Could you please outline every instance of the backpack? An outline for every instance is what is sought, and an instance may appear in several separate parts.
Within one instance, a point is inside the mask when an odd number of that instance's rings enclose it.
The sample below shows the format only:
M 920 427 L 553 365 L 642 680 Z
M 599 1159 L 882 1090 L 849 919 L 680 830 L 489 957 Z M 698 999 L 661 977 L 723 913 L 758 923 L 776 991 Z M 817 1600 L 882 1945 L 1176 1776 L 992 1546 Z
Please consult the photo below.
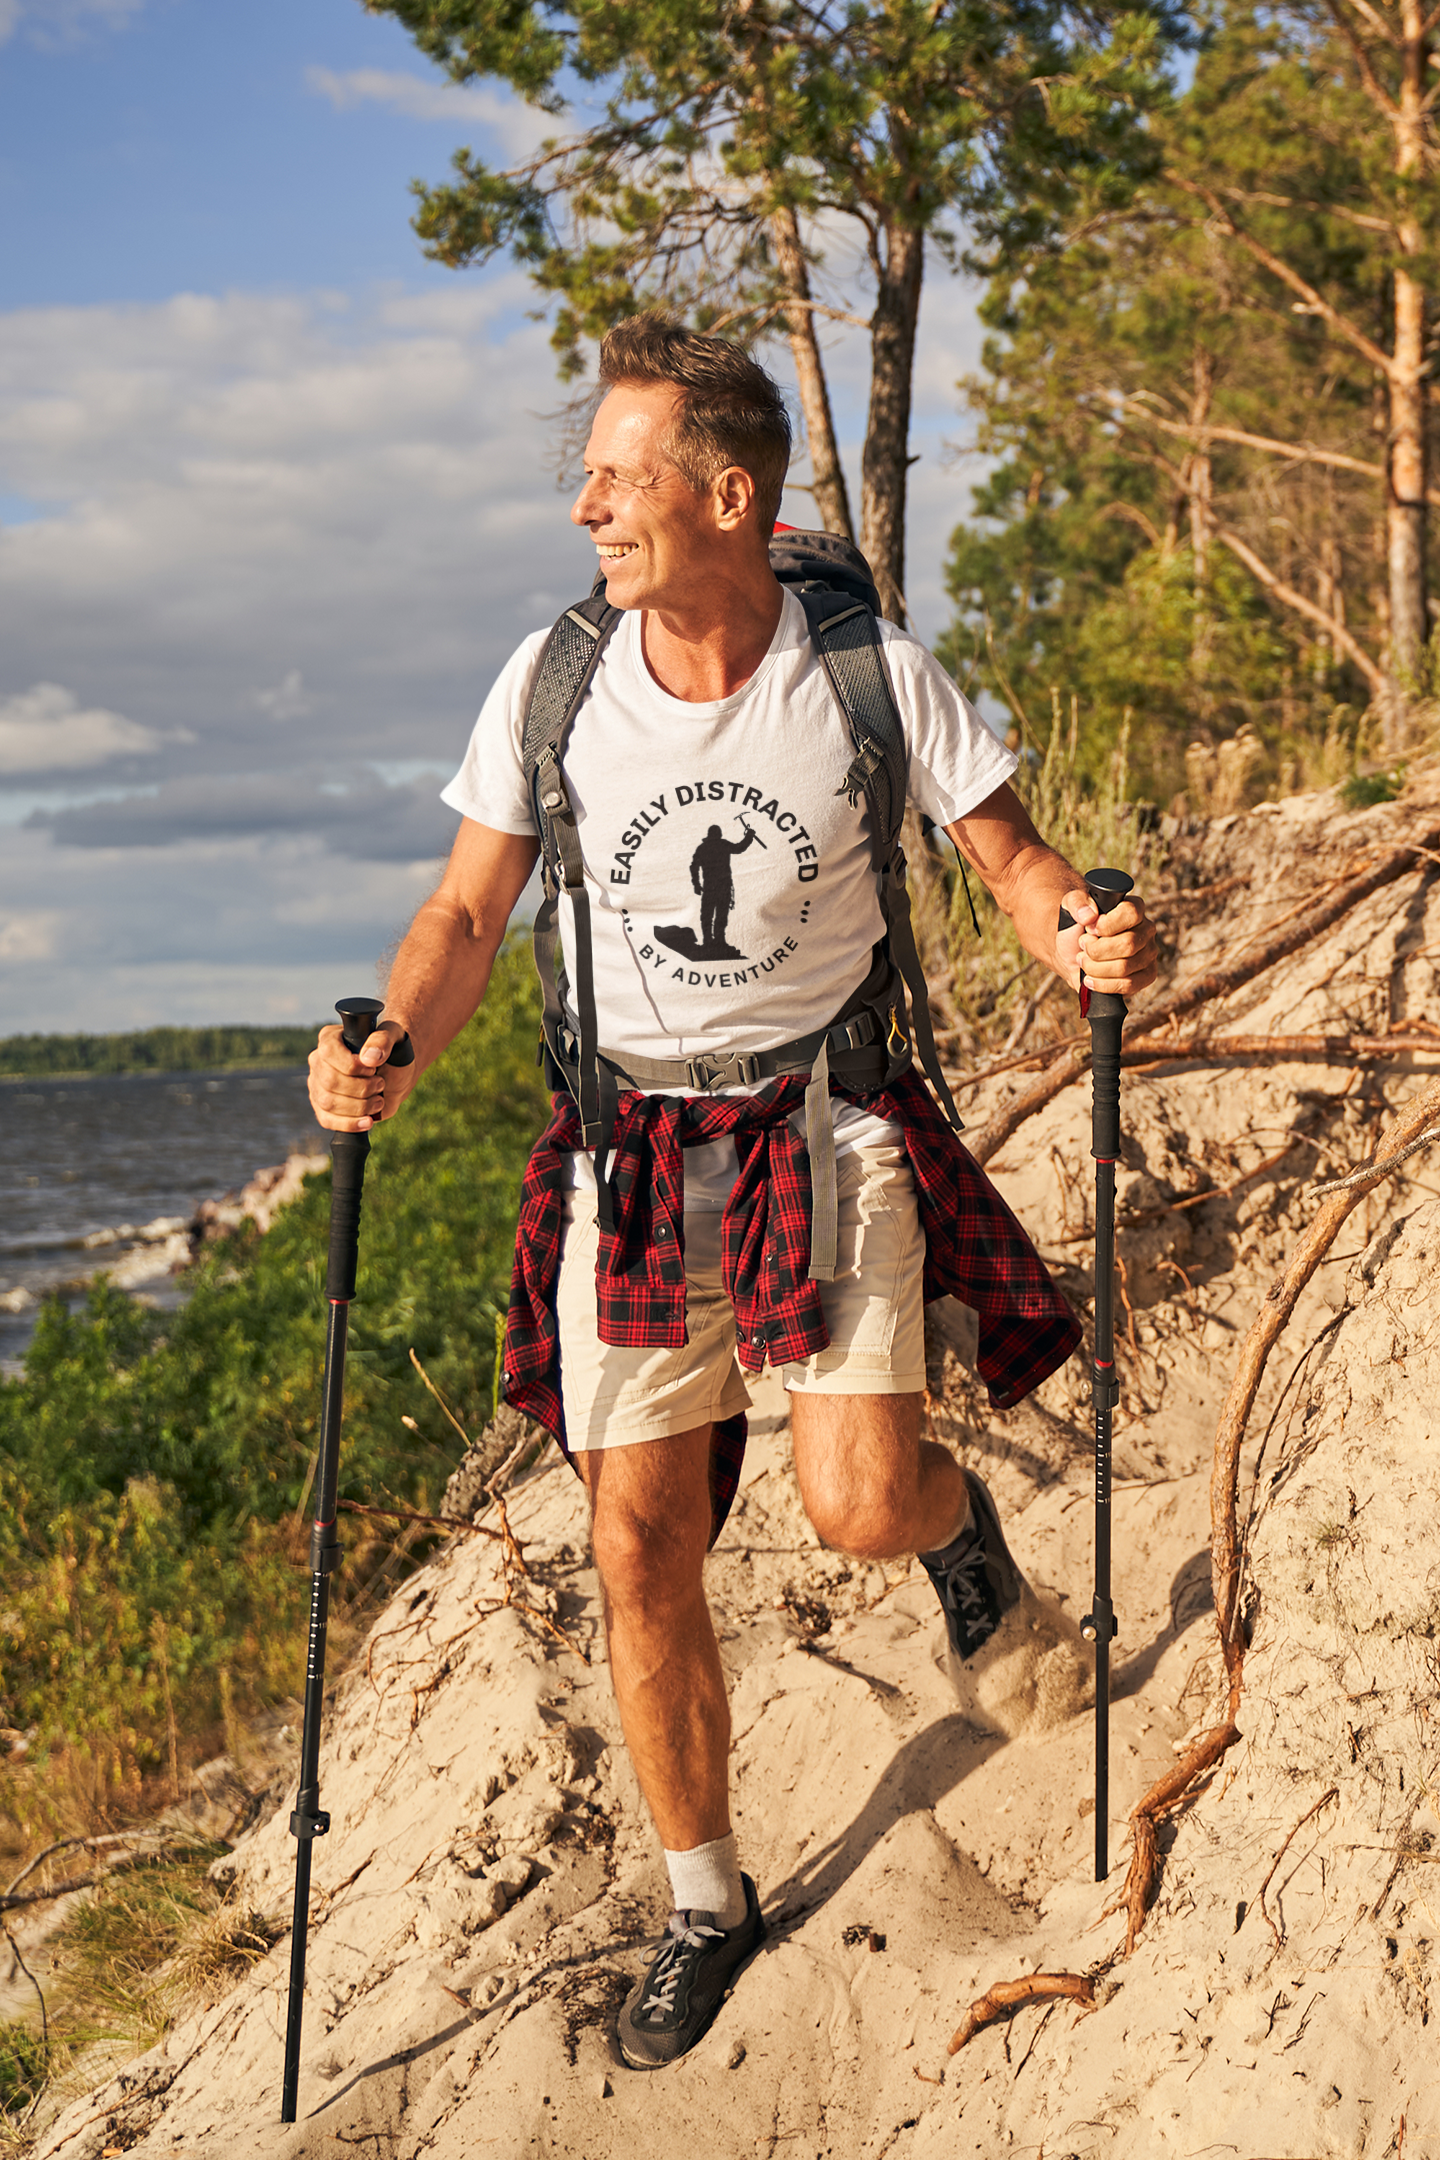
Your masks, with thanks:
M 806 1072 L 806 1124 L 813 1171 L 812 1277 L 830 1280 L 834 1271 L 834 1154 L 828 1101 L 830 1073 L 862 1091 L 888 1084 L 912 1064 L 911 1038 L 951 1125 L 962 1126 L 939 1062 L 912 924 L 900 835 L 906 800 L 908 752 L 878 629 L 879 597 L 865 557 L 843 537 L 780 527 L 769 544 L 776 579 L 797 594 L 855 751 L 837 789 L 856 804 L 865 796 L 884 931 L 870 974 L 828 1027 L 756 1056 L 725 1052 L 683 1060 L 647 1061 L 599 1044 L 593 989 L 590 919 L 576 819 L 562 769 L 571 731 L 622 611 L 608 604 L 602 572 L 588 597 L 559 616 L 541 653 L 525 717 L 522 756 L 542 852 L 543 900 L 534 920 L 534 955 L 545 1001 L 538 1058 L 551 1088 L 566 1088 L 578 1106 L 586 1148 L 594 1148 L 601 1222 L 613 1228 L 613 1205 L 606 1173 L 620 1084 L 712 1090 Z M 574 908 L 576 981 L 569 985 L 559 964 L 558 901 L 564 889 Z

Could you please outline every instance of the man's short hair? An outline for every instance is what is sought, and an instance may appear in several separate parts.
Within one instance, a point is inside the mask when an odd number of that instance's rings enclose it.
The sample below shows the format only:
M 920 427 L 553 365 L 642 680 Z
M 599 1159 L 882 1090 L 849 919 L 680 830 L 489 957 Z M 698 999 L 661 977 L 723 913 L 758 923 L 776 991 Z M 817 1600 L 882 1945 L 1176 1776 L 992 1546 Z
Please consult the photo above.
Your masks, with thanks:
M 601 343 L 599 377 L 603 388 L 665 383 L 679 391 L 682 401 L 663 447 L 691 489 L 699 494 L 730 465 L 742 468 L 754 479 L 760 527 L 767 537 L 777 518 L 792 447 L 791 423 L 780 390 L 768 373 L 740 346 L 728 339 L 690 331 L 660 312 L 634 315 L 610 330 Z

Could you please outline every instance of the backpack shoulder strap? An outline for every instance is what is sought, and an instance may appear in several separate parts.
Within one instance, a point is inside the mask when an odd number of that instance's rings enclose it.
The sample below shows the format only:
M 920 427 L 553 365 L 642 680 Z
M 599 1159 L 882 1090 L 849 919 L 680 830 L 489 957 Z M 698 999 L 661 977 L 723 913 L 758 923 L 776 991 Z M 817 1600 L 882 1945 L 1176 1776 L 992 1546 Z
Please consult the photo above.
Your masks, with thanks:
M 522 742 L 523 764 L 542 848 L 544 895 L 534 920 L 533 951 L 544 999 L 542 1057 L 550 1050 L 550 1074 L 567 1075 L 558 1031 L 566 1024 L 560 970 L 557 966 L 559 893 L 563 885 L 574 911 L 576 980 L 572 990 L 578 1026 L 578 1100 L 586 1144 L 601 1148 L 596 1163 L 603 1215 L 608 1214 L 609 1192 L 604 1163 L 605 1118 L 601 1101 L 590 920 L 576 817 L 562 766 L 572 726 L 622 612 L 608 604 L 601 581 L 588 599 L 565 611 L 555 624 L 541 654 L 527 707 Z
M 542 769 L 558 773 L 578 709 L 584 698 L 622 611 L 608 604 L 602 583 L 587 599 L 568 609 L 557 619 L 541 652 L 526 711 L 522 744 L 524 774 L 534 808 L 547 869 L 558 876 L 562 864 L 552 819 L 540 782 Z
M 833 690 L 847 720 L 856 753 L 837 793 L 846 793 L 855 804 L 863 791 L 870 809 L 873 854 L 891 957 L 907 994 L 915 1045 L 923 1068 L 952 1127 L 962 1130 L 961 1119 L 940 1066 L 929 1009 L 928 991 L 915 942 L 900 834 L 907 796 L 908 747 L 875 615 L 868 605 L 838 593 L 801 591 L 798 595 Z
M 842 593 L 806 590 L 796 594 L 806 614 L 810 632 L 835 695 L 847 719 L 856 754 L 839 790 L 856 802 L 863 791 L 870 802 L 877 870 L 889 858 L 899 838 L 907 794 L 908 752 L 903 727 L 885 659 L 876 618 L 869 606 Z

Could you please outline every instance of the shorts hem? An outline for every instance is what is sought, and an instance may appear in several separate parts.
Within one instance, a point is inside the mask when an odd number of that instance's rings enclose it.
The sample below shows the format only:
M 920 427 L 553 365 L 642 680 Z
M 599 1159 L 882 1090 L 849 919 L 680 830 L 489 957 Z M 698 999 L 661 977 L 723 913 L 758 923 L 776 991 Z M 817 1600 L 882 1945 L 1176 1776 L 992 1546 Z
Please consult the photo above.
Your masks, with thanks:
M 926 1376 L 923 1368 L 916 1372 L 882 1372 L 843 1365 L 814 1372 L 806 1365 L 782 1366 L 779 1371 L 786 1392 L 838 1395 L 900 1395 L 925 1392 Z

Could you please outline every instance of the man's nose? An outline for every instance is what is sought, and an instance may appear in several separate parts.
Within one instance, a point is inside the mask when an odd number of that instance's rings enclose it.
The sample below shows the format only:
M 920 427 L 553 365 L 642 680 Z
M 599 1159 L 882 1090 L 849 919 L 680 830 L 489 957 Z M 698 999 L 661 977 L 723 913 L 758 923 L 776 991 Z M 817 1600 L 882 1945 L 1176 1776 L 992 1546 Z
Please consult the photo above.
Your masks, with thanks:
M 570 514 L 571 521 L 577 525 L 583 526 L 595 519 L 597 515 L 595 500 L 598 492 L 593 476 L 587 478 L 573 504 Z

